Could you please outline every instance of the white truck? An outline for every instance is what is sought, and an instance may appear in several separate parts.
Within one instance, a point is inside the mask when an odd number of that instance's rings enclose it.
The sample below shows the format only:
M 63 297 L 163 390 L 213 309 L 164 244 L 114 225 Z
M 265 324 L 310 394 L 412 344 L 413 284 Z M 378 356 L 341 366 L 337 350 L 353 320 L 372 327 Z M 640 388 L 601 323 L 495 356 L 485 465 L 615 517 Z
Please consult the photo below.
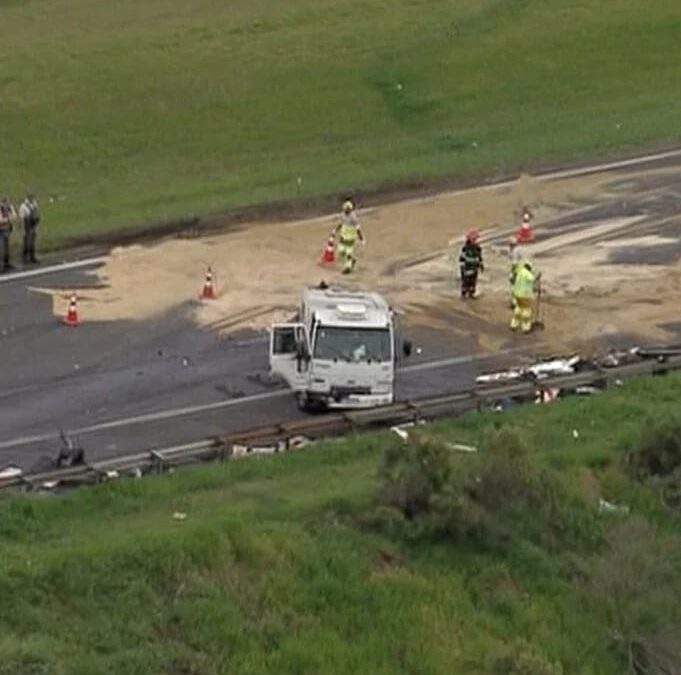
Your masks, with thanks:
M 394 313 L 380 294 L 368 292 L 354 292 L 322 286 L 306 289 L 303 294 L 297 323 L 276 324 L 271 327 L 270 342 L 270 373 L 284 379 L 294 391 L 300 407 L 305 410 L 336 408 L 362 408 L 391 404 L 394 398 L 395 367 L 397 358 L 397 334 Z M 404 354 L 408 354 L 409 348 L 405 342 Z

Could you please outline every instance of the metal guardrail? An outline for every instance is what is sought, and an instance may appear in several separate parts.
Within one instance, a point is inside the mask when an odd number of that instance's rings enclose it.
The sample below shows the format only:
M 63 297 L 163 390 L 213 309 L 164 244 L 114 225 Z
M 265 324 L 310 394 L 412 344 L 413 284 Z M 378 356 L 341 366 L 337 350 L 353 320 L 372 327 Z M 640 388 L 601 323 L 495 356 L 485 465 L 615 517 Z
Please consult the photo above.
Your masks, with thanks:
M 256 428 L 165 449 L 157 449 L 62 469 L 0 478 L 0 491 L 12 488 L 22 490 L 75 486 L 106 481 L 122 475 L 141 475 L 151 473 L 160 473 L 183 465 L 242 457 L 254 454 L 285 452 L 309 440 L 341 436 L 356 432 L 446 417 L 472 410 L 480 410 L 499 400 L 517 398 L 532 398 L 540 389 L 572 389 L 589 386 L 606 388 L 616 382 L 633 377 L 666 373 L 681 369 L 681 356 L 674 356 L 663 360 L 650 359 L 627 365 L 607 368 L 596 368 L 573 374 L 539 379 L 521 379 L 505 384 L 489 384 L 460 392 L 393 404 L 380 408 L 327 414 L 287 423 Z

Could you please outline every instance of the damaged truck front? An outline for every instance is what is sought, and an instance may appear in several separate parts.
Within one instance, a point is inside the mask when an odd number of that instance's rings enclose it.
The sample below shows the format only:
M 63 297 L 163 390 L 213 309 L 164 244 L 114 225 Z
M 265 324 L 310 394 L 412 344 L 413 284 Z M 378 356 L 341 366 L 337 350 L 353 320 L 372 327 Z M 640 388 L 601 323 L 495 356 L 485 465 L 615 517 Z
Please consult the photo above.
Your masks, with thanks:
M 391 404 L 394 399 L 396 348 L 397 339 L 394 313 L 381 295 L 368 292 L 355 292 L 326 288 L 313 288 L 304 290 L 298 322 L 272 325 L 270 343 L 270 373 L 284 379 L 294 391 L 300 407 L 304 410 L 334 408 L 363 408 Z

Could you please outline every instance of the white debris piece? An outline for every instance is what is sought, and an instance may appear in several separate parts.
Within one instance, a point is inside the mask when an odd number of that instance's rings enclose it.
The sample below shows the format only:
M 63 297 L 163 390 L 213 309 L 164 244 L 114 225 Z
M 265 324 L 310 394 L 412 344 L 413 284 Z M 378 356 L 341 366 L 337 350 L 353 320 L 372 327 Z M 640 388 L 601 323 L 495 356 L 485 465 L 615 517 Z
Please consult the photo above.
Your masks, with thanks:
M 628 514 L 630 511 L 629 507 L 624 505 L 617 505 L 600 498 L 598 508 L 599 513 L 607 512 L 610 513 L 615 513 Z
M 576 365 L 581 361 L 581 356 L 575 356 L 568 358 L 562 358 L 541 362 L 528 367 L 526 371 L 538 379 L 544 378 L 552 376 L 574 374 Z
M 408 440 L 408 432 L 405 430 L 412 428 L 417 425 L 422 426 L 426 424 L 425 420 L 420 420 L 417 422 L 411 422 L 398 425 L 391 427 L 389 430 L 399 436 L 404 441 Z
M 483 384 L 501 382 L 505 382 L 519 379 L 523 377 L 526 372 L 521 369 L 508 369 L 510 370 L 480 375 L 476 377 L 476 383 Z
M 304 447 L 312 443 L 310 439 L 301 435 L 290 437 L 287 444 L 285 440 L 271 445 L 253 446 L 238 444 L 232 444 L 232 458 L 240 458 L 252 455 L 257 455 L 282 453 Z
M 23 471 L 18 467 L 14 465 L 9 465 L 0 471 L 0 480 L 5 479 L 10 479 L 17 478 L 23 475 Z
M 172 516 L 174 520 L 179 521 L 183 521 L 187 519 L 187 514 L 182 512 L 175 512 Z
M 477 447 L 469 445 L 457 443 L 447 443 L 446 446 L 448 449 L 459 452 L 474 453 L 478 451 Z
M 476 383 L 481 384 L 507 382 L 529 377 L 539 380 L 554 376 L 567 375 L 575 373 L 577 365 L 582 361 L 580 356 L 576 355 L 568 358 L 557 358 L 538 362 L 526 367 L 514 368 L 503 371 L 481 375 L 476 378 Z

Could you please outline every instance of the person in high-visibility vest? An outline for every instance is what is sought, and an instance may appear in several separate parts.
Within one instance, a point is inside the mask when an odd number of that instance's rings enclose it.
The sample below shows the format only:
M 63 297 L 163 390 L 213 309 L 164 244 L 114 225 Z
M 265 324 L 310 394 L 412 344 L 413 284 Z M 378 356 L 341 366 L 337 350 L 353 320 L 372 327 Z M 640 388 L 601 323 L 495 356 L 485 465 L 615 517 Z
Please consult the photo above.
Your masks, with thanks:
M 532 266 L 529 262 L 522 262 L 518 267 L 513 286 L 513 294 L 514 306 L 510 326 L 511 330 L 521 329 L 523 333 L 528 333 L 532 331 L 534 315 L 533 305 L 536 283 L 540 275 L 535 275 Z
M 365 238 L 358 219 L 353 203 L 348 200 L 343 205 L 340 221 L 335 230 L 338 241 L 338 254 L 343 263 L 343 273 L 348 274 L 353 271 L 357 262 L 356 250 L 357 240 L 365 245 Z

